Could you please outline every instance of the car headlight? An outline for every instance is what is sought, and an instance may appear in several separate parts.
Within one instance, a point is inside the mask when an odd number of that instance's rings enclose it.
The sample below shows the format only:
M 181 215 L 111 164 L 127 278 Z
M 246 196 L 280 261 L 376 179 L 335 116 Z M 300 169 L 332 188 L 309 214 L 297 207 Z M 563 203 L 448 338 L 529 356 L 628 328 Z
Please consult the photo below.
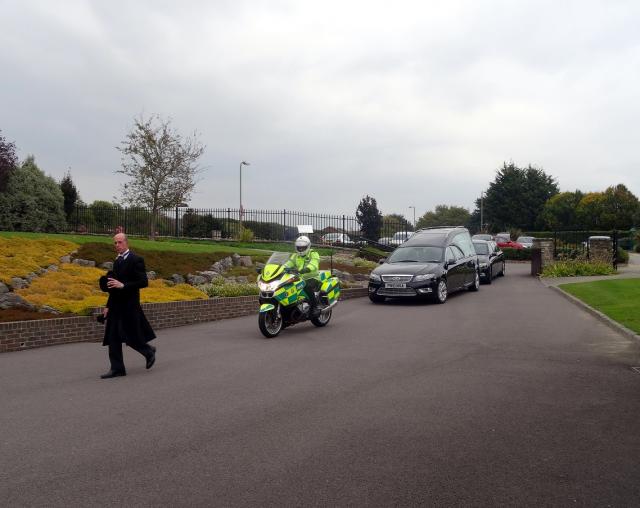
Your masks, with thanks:
M 380 275 L 373 273 L 371 273 L 369 277 L 369 280 L 372 282 L 381 282 L 381 278 Z
M 415 282 L 419 282 L 433 279 L 434 277 L 435 279 L 435 274 L 429 273 L 431 274 L 427 274 L 417 275 L 413 277 L 413 281 Z

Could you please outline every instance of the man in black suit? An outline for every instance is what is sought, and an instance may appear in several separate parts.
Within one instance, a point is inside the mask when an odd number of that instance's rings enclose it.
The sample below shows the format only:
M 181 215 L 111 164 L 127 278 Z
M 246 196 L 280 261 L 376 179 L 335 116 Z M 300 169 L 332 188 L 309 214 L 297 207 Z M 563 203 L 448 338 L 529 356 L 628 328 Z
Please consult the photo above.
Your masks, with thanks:
M 103 346 L 109 346 L 110 371 L 100 377 L 105 379 L 127 375 L 123 360 L 122 343 L 126 343 L 130 347 L 136 350 L 146 358 L 146 369 L 151 368 L 155 362 L 156 349 L 147 343 L 156 337 L 144 314 L 140 305 L 140 289 L 149 286 L 145 268 L 144 259 L 129 250 L 127 236 L 123 233 L 114 235 L 114 246 L 118 255 L 113 267 L 113 272 L 101 278 L 101 287 L 109 293 L 108 301 L 102 315 L 106 320 L 106 326 Z

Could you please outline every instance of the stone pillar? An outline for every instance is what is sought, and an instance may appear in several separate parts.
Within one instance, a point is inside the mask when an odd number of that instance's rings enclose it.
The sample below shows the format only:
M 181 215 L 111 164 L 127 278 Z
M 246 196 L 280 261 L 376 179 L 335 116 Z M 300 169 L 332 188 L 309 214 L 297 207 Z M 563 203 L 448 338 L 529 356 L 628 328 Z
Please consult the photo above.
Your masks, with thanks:
M 613 246 L 611 238 L 607 236 L 593 236 L 588 239 L 589 245 L 589 262 L 602 262 L 608 264 L 613 263 Z
M 539 249 L 541 253 L 541 264 L 540 269 L 542 270 L 546 266 L 550 265 L 554 263 L 554 243 L 552 238 L 534 238 L 533 241 L 532 249 Z

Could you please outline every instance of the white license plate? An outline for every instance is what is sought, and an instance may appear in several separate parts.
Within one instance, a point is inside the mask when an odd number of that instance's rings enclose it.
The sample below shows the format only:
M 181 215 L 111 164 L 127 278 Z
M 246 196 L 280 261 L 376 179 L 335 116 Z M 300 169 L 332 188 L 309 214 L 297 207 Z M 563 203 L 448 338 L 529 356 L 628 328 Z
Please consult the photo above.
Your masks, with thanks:
M 406 283 L 402 283 L 394 282 L 392 283 L 386 283 L 385 286 L 387 288 L 407 288 Z

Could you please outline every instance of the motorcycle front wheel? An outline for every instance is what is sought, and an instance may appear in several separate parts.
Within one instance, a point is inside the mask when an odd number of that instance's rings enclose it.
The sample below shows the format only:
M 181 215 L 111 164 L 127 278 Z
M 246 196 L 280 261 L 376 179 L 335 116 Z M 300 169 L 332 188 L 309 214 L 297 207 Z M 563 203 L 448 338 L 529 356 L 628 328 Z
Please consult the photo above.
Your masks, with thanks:
M 259 313 L 259 328 L 262 334 L 267 338 L 274 338 L 280 333 L 283 327 L 283 317 L 275 309 L 268 312 Z
M 317 327 L 321 327 L 326 326 L 329 322 L 331 318 L 332 314 L 332 309 L 330 309 L 324 312 L 321 312 L 319 316 L 311 318 L 310 321 Z

